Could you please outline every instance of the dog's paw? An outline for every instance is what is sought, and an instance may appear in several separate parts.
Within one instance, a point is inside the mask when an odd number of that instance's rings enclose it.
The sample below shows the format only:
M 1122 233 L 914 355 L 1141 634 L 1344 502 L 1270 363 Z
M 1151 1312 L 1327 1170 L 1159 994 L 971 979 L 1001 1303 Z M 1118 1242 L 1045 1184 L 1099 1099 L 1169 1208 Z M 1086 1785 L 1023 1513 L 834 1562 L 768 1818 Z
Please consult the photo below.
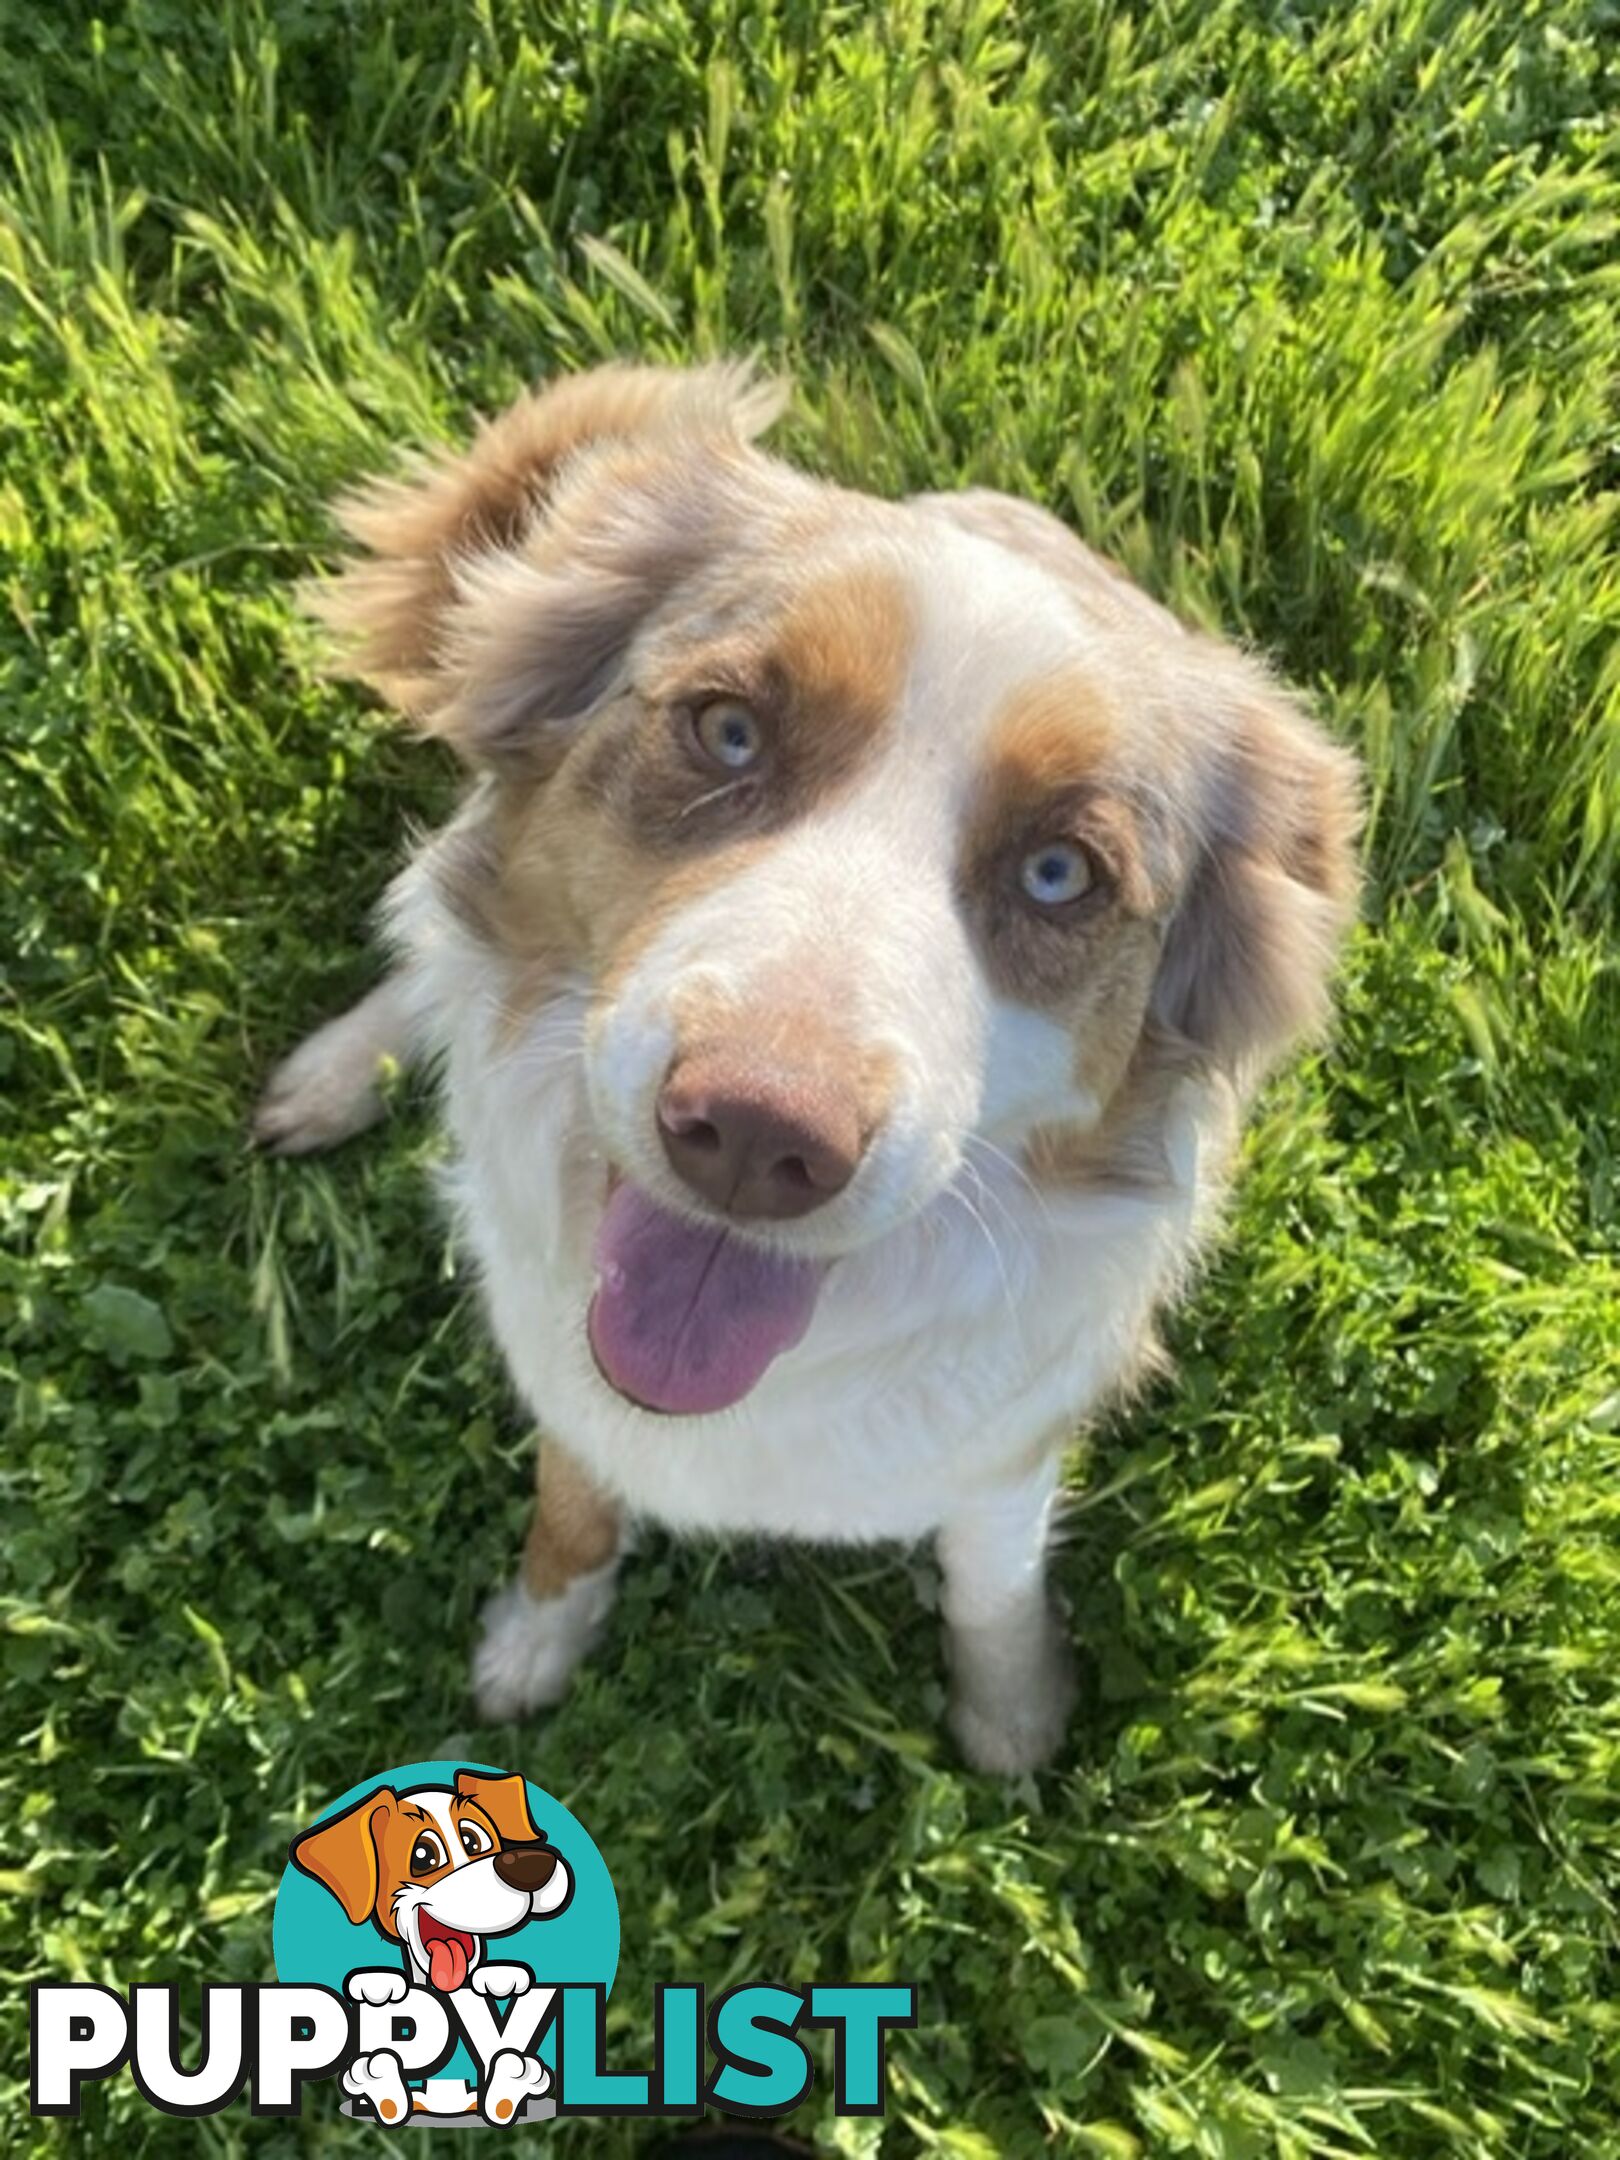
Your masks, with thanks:
M 1054 1629 L 1029 1680 L 991 1692 L 959 1679 L 952 1691 L 949 1710 L 949 1726 L 968 1764 L 978 1771 L 1013 1777 L 1040 1768 L 1050 1760 L 1062 1742 L 1078 1689 L 1073 1654 L 1067 1641 Z
M 532 1973 L 525 1967 L 517 1964 L 483 1964 L 473 1970 L 466 1982 L 474 1991 L 486 1997 L 503 1999 L 528 1992 L 534 1984 Z
M 363 1005 L 316 1030 L 274 1070 L 255 1111 L 251 1131 L 257 1145 L 281 1155 L 299 1155 L 329 1148 L 369 1127 L 384 1114 L 382 1082 L 388 1063 L 388 1047 L 379 1043 L 377 1031 L 363 1019 Z
M 498 2126 L 510 2123 L 520 2112 L 527 2100 L 544 2094 L 549 2086 L 549 2072 L 538 2059 L 507 2048 L 497 2053 L 480 2100 L 481 2110 L 486 2120 Z
M 401 2060 L 393 2051 L 384 2049 L 358 2059 L 343 2073 L 341 2082 L 345 2091 L 355 2098 L 368 2100 L 382 2124 L 397 2127 L 412 2116 L 412 2104 L 403 2079 Z
M 492 1597 L 484 1609 L 482 1635 L 473 1657 L 473 1688 L 481 1713 L 491 1721 L 504 1722 L 561 1700 L 576 1669 L 591 1647 L 612 1605 L 617 1563 L 613 1562 L 577 1579 L 560 1596 L 536 1600 L 519 1579 Z
M 349 1974 L 345 1983 L 345 1990 L 352 2000 L 378 2007 L 403 2000 L 408 1991 L 409 1984 L 404 1972 L 393 1970 L 361 1970 Z

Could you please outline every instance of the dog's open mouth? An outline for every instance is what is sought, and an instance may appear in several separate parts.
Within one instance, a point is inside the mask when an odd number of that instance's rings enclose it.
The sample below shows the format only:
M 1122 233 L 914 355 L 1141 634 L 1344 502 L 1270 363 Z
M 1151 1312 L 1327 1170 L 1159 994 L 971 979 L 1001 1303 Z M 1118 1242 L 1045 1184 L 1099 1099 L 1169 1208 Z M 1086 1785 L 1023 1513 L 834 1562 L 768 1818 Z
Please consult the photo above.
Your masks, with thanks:
M 749 1244 L 722 1225 L 690 1223 L 662 1209 L 637 1188 L 621 1180 L 611 1192 L 596 1240 L 597 1287 L 588 1316 L 589 1343 L 608 1384 L 642 1407 L 674 1415 L 703 1415 L 734 1405 L 752 1390 L 775 1359 L 800 1341 L 809 1327 L 826 1264 L 783 1256 Z
M 416 1915 L 420 1941 L 427 1961 L 431 1985 L 441 1992 L 450 1993 L 462 1986 L 477 1949 L 477 1939 L 466 1932 L 446 1926 L 420 1907 Z

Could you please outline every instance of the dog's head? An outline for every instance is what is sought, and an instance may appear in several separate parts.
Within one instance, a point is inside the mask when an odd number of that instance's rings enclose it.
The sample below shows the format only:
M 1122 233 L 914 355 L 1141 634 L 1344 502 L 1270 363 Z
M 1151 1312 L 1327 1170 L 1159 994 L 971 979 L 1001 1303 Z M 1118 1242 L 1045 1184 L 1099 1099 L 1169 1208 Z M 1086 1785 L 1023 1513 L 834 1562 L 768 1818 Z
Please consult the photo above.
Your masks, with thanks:
M 825 1267 L 929 1208 L 984 1148 L 1048 1182 L 1147 1176 L 1172 1077 L 1194 1072 L 1244 1091 L 1324 1011 L 1329 967 L 1355 902 L 1353 765 L 1251 659 L 1183 627 L 1041 511 L 988 494 L 881 502 L 807 477 L 752 446 L 779 401 L 739 372 L 610 369 L 555 385 L 487 426 L 471 450 L 350 502 L 347 526 L 371 551 L 324 592 L 321 609 L 349 640 L 357 671 L 487 776 L 481 809 L 439 861 L 444 896 L 500 967 L 509 1048 L 563 995 L 585 1001 L 582 1054 L 607 1181 L 591 1332 L 600 1369 L 624 1396 L 666 1412 L 706 1412 L 738 1400 L 808 1325 Z
M 445 1993 L 459 1987 L 481 1959 L 483 1941 L 563 1910 L 573 1884 L 566 1865 L 532 1822 L 522 1778 L 459 1770 L 452 1788 L 420 1787 L 402 1795 L 384 1786 L 294 1841 L 293 1862 L 332 1892 L 353 1924 L 370 1919 L 384 1936 L 403 1945 L 416 1967 Z

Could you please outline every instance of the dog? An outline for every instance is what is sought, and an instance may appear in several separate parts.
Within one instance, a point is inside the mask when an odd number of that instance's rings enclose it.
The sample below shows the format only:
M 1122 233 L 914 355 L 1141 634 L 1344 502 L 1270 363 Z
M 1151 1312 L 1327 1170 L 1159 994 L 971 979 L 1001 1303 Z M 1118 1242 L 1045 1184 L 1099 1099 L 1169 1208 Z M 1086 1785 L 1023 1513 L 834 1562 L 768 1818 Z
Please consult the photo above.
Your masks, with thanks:
M 419 1787 L 400 1795 L 382 1786 L 298 1838 L 291 1848 L 292 1863 L 333 1893 L 353 1926 L 369 1920 L 384 1938 L 404 1952 L 405 1966 L 358 1969 L 348 1975 L 346 1990 L 354 2001 L 375 2007 L 404 2002 L 413 1986 L 451 1995 L 464 1988 L 490 2001 L 528 1993 L 534 1977 L 522 1963 L 485 1961 L 485 1943 L 564 1910 L 573 1894 L 572 1873 L 532 1821 L 521 1776 L 490 1777 L 462 1768 L 450 1788 Z M 384 2047 L 360 2058 L 343 2080 L 350 2095 L 367 2100 L 383 2122 L 398 2125 L 413 2112 L 397 2054 Z M 526 2095 L 545 2092 L 549 2075 L 537 2059 L 506 2048 L 495 2057 L 483 2097 L 484 2111 L 496 2122 L 510 2121 Z
M 1155 1314 L 1180 1291 L 1219 1211 L 1244 1110 L 1279 1057 L 1326 1022 L 1334 961 L 1357 908 L 1358 767 L 1256 659 L 1181 622 L 1038 506 L 982 489 L 883 501 L 807 474 L 758 447 L 785 393 L 724 364 L 692 371 L 610 366 L 540 388 L 448 452 L 351 496 L 338 514 L 359 551 L 314 597 L 352 673 L 468 766 L 461 809 L 416 851 L 385 902 L 391 972 L 276 1072 L 256 1116 L 259 1140 L 289 1154 L 334 1144 L 381 1114 L 380 1072 L 425 1057 L 441 1062 L 454 1212 L 509 1371 L 541 1429 L 537 1506 L 519 1576 L 489 1604 L 473 1671 L 485 1713 L 508 1719 L 557 1700 L 606 1617 L 629 1522 L 840 1541 L 935 1539 L 956 1736 L 971 1764 L 1008 1774 L 1044 1763 L 1064 1733 L 1075 1676 L 1043 1566 L 1067 1443 L 1153 1362 Z

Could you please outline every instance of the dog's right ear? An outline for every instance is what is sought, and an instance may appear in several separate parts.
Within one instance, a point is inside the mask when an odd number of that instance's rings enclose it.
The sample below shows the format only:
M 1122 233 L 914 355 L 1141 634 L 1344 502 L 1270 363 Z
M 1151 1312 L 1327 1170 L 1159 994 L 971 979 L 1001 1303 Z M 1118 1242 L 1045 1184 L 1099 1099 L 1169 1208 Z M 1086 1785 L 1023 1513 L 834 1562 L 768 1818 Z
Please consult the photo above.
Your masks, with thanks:
M 458 1795 L 475 1801 L 489 1817 L 503 1842 L 507 1844 L 531 1844 L 541 1841 L 541 1833 L 533 1821 L 528 1805 L 525 1780 L 518 1774 L 495 1777 L 465 1769 L 456 1772 L 455 1789 Z
M 573 717 L 599 698 L 640 614 L 708 553 L 720 504 L 746 444 L 778 417 L 786 386 L 755 380 L 746 366 L 719 365 L 689 370 L 609 365 L 532 392 L 480 428 L 469 449 L 422 459 L 402 477 L 378 481 L 337 503 L 338 522 L 366 552 L 328 582 L 306 588 L 306 604 L 339 635 L 342 666 L 475 765 L 516 764 L 533 746 L 535 721 Z
M 322 1884 L 337 1898 L 352 1925 L 362 1922 L 375 1912 L 380 1884 L 378 1845 L 385 1826 L 399 1804 L 391 1788 L 379 1788 L 340 1815 L 303 1834 L 291 1847 L 291 1858 L 297 1866 Z

